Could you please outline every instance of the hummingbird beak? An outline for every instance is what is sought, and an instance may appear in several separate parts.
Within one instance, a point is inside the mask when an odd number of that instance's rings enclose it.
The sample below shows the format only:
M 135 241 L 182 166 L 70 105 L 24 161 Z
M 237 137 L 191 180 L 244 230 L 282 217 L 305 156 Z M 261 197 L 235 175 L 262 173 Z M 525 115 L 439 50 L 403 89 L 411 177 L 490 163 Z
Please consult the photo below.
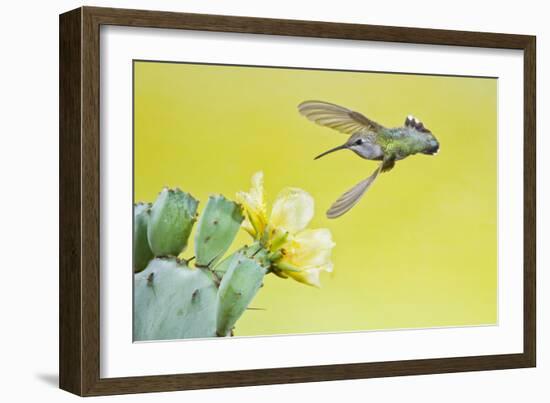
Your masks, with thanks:
M 348 148 L 347 142 L 346 144 L 341 145 L 324 152 L 315 157 L 314 160 L 316 160 L 326 155 L 339 150 Z

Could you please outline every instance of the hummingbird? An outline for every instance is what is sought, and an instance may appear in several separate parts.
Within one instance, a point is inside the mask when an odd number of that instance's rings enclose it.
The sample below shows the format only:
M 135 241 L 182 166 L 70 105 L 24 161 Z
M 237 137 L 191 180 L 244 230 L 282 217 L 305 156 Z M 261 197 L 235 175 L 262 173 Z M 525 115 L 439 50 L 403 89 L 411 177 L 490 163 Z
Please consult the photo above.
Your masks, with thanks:
M 345 143 L 322 153 L 313 159 L 317 159 L 339 150 L 349 149 L 362 158 L 369 160 L 381 161 L 373 173 L 340 196 L 332 205 L 326 213 L 327 217 L 331 219 L 341 216 L 351 209 L 358 202 L 380 173 L 390 171 L 397 161 L 419 153 L 429 155 L 436 155 L 439 150 L 439 142 L 431 132 L 422 122 L 411 115 L 407 116 L 403 126 L 392 128 L 387 128 L 357 112 L 338 105 L 322 101 L 308 100 L 298 105 L 299 113 L 311 121 L 323 126 L 351 135 Z

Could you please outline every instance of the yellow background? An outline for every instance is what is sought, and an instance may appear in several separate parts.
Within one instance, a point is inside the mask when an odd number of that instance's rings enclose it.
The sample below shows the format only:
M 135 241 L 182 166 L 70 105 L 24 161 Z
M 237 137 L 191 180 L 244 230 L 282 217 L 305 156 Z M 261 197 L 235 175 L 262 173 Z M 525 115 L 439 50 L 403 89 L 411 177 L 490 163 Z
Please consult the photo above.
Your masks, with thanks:
M 337 245 L 333 251 L 334 274 L 323 273 L 321 290 L 270 275 L 251 306 L 265 310 L 248 310 L 236 325 L 236 336 L 492 324 L 497 321 L 497 244 L 496 147 L 497 79 L 222 66 L 142 62 L 135 62 L 135 201 L 154 201 L 162 186 L 180 187 L 205 203 L 209 194 L 221 193 L 232 199 L 238 190 L 249 190 L 252 173 L 264 170 L 267 201 L 273 201 L 279 191 L 286 186 L 303 188 L 315 198 L 316 206 L 311 228 L 328 227 Z M 312 157 L 347 140 L 347 136 L 311 123 L 297 113 L 297 104 L 308 99 L 324 100 L 351 108 L 388 127 L 401 126 L 409 113 L 420 119 L 440 141 L 441 149 L 437 156 L 416 155 L 397 163 L 391 172 L 381 175 L 363 199 L 351 212 L 335 220 L 328 220 L 324 213 L 336 197 L 372 173 L 378 162 L 362 160 L 350 151 L 341 151 L 314 162 Z M 234 249 L 250 240 L 243 230 L 233 245 Z M 193 256 L 192 242 L 183 256 Z

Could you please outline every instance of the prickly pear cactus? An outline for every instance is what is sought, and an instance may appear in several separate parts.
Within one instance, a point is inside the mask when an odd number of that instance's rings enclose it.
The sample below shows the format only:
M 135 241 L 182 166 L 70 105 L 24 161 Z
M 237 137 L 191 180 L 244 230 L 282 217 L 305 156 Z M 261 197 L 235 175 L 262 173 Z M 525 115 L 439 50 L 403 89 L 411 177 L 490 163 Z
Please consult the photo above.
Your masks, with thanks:
M 160 193 L 157 199 L 151 208 L 147 234 L 149 245 L 155 256 L 178 256 L 185 248 L 194 223 L 196 219 L 196 214 L 198 201 L 189 194 L 177 189 L 176 190 L 165 188 Z
M 230 247 L 244 219 L 240 206 L 220 195 L 211 196 L 200 216 L 195 236 L 195 260 L 180 260 L 176 257 L 185 249 L 197 215 L 198 201 L 188 194 L 179 190 L 163 189 L 153 205 L 140 203 L 134 207 L 134 340 L 139 341 L 224 336 L 230 336 L 236 323 L 258 291 L 269 268 L 267 253 L 258 242 L 248 247 L 244 246 L 223 260 L 224 255 Z
M 149 211 L 151 207 L 151 203 L 138 203 L 134 208 L 134 217 L 133 240 L 134 245 L 133 252 L 133 264 L 134 272 L 139 272 L 145 269 L 150 260 L 154 257 L 149 245 L 147 238 L 147 229 L 149 221 Z
M 134 341 L 153 340 L 162 340 L 216 336 L 216 317 L 217 295 L 218 289 L 210 274 L 202 270 L 188 267 L 184 262 L 179 262 L 175 258 L 161 259 L 153 259 L 145 270 L 135 275 L 134 284 Z
M 244 218 L 241 212 L 240 206 L 220 195 L 210 196 L 205 208 L 200 217 L 195 239 L 195 243 L 196 265 L 200 267 L 212 267 L 223 255 L 228 249 L 237 233 Z

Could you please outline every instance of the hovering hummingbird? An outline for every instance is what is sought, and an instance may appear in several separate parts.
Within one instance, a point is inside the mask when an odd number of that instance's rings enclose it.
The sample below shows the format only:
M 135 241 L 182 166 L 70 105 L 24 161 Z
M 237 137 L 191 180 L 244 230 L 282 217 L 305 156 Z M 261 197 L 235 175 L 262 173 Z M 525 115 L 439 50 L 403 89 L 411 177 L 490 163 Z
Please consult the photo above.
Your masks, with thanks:
M 382 161 L 371 175 L 346 192 L 335 201 L 326 214 L 328 218 L 337 218 L 351 209 L 361 198 L 380 173 L 391 170 L 397 161 L 418 153 L 430 155 L 436 155 L 439 150 L 439 143 L 433 134 L 417 119 L 409 114 L 402 127 L 392 128 L 387 128 L 371 120 L 362 114 L 328 102 L 310 100 L 301 103 L 298 107 L 299 112 L 308 119 L 320 125 L 325 126 L 350 135 L 349 139 L 343 144 L 320 154 L 315 160 L 335 151 L 348 148 L 364 159 Z

